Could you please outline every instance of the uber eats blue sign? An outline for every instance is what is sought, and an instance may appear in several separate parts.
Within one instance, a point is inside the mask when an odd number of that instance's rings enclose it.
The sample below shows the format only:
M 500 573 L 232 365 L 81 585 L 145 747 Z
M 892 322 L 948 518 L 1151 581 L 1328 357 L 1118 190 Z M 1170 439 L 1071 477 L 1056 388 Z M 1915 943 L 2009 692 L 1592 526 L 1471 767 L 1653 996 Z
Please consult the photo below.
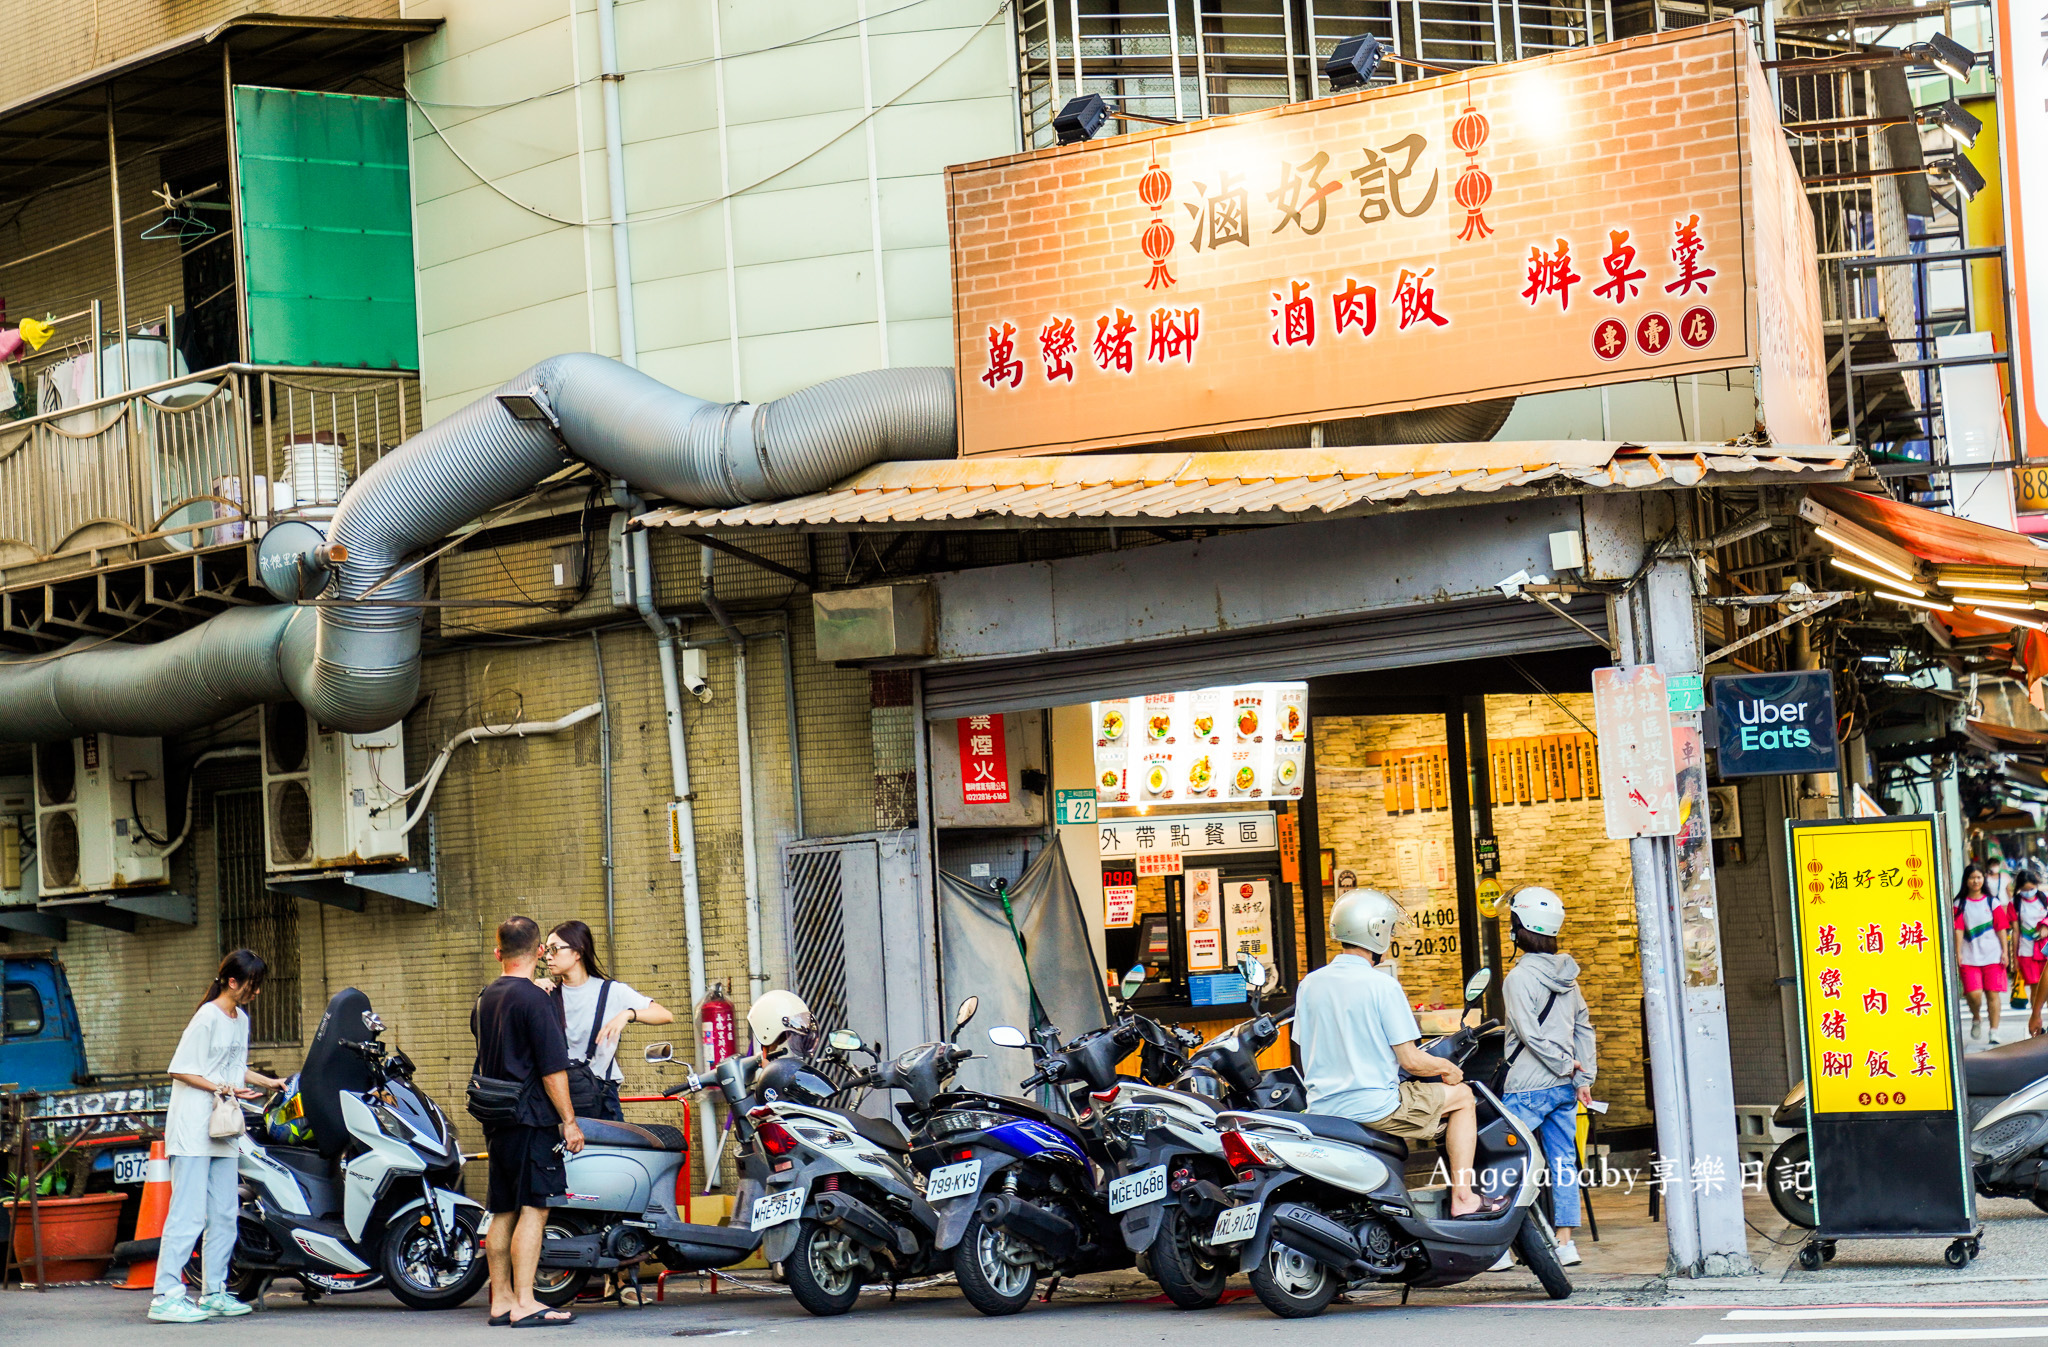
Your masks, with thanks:
M 1835 771 L 1839 762 L 1831 673 L 1820 670 L 1776 674 L 1717 677 L 1711 681 L 1718 728 L 1718 775 L 1722 778 Z

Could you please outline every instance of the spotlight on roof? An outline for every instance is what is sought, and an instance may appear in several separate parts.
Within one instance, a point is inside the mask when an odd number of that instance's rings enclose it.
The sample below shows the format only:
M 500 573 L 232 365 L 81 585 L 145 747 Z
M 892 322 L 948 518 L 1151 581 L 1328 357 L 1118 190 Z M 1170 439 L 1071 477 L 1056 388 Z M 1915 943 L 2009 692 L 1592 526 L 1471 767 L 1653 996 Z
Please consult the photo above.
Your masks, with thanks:
M 501 404 L 511 416 L 520 421 L 542 423 L 559 430 L 559 421 L 542 389 L 536 386 L 523 391 L 506 392 L 497 395 Z
M 1928 175 L 1938 182 L 1947 182 L 1959 192 L 1965 201 L 1971 200 L 1986 187 L 1986 181 L 1967 159 L 1957 152 L 1944 159 L 1929 162 L 1927 166 Z
M 1934 33 L 1926 42 L 1913 44 L 1908 50 L 1959 82 L 1969 80 L 1978 54 L 1943 33 Z
M 1109 116 L 1105 100 L 1098 94 L 1089 93 L 1075 97 L 1065 104 L 1054 119 L 1053 125 L 1058 143 L 1064 145 L 1089 141 L 1100 129 Z
M 1376 38 L 1368 34 L 1360 34 L 1345 39 L 1338 44 L 1325 64 L 1324 72 L 1334 93 L 1363 86 L 1368 83 L 1389 49 Z
M 1982 121 L 1964 109 L 1956 99 L 1950 99 L 1936 107 L 1920 110 L 1917 117 L 1922 124 L 1940 127 L 1958 146 L 1971 148 L 1982 129 Z

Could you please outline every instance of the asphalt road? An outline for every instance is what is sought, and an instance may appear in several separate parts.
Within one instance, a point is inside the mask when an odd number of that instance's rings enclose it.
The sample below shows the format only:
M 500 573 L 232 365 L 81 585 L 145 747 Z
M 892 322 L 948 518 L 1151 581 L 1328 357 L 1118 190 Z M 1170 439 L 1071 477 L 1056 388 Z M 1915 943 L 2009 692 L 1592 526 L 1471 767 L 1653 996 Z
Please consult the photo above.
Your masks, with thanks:
M 585 1308 L 576 1324 L 546 1330 L 558 1341 L 751 1336 L 770 1347 L 954 1347 L 965 1333 L 984 1343 L 999 1334 L 1004 1347 L 1068 1347 L 1072 1344 L 1171 1342 L 1179 1347 L 1354 1347 L 1366 1334 L 1375 1347 L 1441 1347 L 1461 1341 L 1535 1347 L 1728 1347 L 1746 1344 L 1967 1342 L 2048 1339 L 2048 1298 L 2004 1303 L 1905 1301 L 1886 1304 L 1789 1304 L 1783 1287 L 1760 1295 L 1753 1282 L 1746 1292 L 1702 1286 L 1667 1303 L 1665 1293 L 1599 1294 L 1553 1305 L 1533 1291 L 1481 1297 L 1455 1293 L 1420 1293 L 1404 1308 L 1397 1292 L 1368 1296 L 1309 1321 L 1279 1321 L 1249 1297 L 1192 1314 L 1123 1297 L 1140 1289 L 1126 1285 L 1067 1292 L 1001 1322 L 984 1320 L 949 1290 L 938 1288 L 891 1302 L 876 1295 L 839 1319 L 813 1320 L 784 1296 L 726 1288 L 716 1295 L 688 1290 L 643 1310 L 606 1306 Z M 295 1294 L 275 1293 L 263 1313 L 191 1327 L 147 1323 L 144 1295 L 95 1286 L 0 1294 L 0 1341 L 123 1347 L 190 1336 L 212 1343 L 324 1340 L 359 1347 L 412 1347 L 427 1335 L 438 1345 L 502 1342 L 484 1322 L 481 1299 L 461 1310 L 429 1315 L 410 1313 L 382 1294 L 332 1298 L 309 1306 Z

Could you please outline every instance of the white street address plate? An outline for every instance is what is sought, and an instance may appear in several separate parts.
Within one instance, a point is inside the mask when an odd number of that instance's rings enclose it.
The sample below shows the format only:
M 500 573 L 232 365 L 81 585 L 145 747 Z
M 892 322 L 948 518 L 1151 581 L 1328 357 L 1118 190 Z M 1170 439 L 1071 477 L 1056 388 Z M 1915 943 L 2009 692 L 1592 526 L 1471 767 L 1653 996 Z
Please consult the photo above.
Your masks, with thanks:
M 928 1176 L 926 1190 L 927 1201 L 934 1202 L 950 1198 L 973 1195 L 979 1191 L 981 1161 L 974 1160 L 935 1168 Z
M 1167 1170 L 1163 1164 L 1113 1181 L 1108 1187 L 1108 1205 L 1111 1214 L 1117 1214 L 1134 1207 L 1144 1205 L 1163 1199 L 1167 1192 Z
M 1255 1233 L 1262 1209 L 1262 1203 L 1249 1203 L 1226 1210 L 1219 1217 L 1210 1240 L 1211 1245 L 1229 1244 L 1248 1240 Z
M 118 1153 L 113 1158 L 113 1181 L 116 1185 L 139 1184 L 144 1182 L 147 1176 L 148 1152 L 138 1150 Z
M 799 1187 L 788 1191 L 759 1199 L 755 1203 L 751 1212 L 751 1229 L 757 1232 L 796 1218 L 801 1214 L 806 1192 L 805 1188 Z

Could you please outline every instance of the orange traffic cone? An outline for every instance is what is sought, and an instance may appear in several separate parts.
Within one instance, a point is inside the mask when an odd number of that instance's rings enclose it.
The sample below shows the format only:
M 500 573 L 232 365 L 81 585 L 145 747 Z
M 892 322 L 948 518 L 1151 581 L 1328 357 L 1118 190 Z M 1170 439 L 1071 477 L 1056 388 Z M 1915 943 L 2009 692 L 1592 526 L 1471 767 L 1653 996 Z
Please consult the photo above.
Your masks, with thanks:
M 170 1202 L 170 1168 L 162 1140 L 151 1143 L 135 1234 L 136 1243 L 148 1242 L 153 1246 L 161 1238 Z M 154 1283 L 157 1259 L 152 1257 L 131 1259 L 127 1278 L 122 1289 L 151 1289 Z

